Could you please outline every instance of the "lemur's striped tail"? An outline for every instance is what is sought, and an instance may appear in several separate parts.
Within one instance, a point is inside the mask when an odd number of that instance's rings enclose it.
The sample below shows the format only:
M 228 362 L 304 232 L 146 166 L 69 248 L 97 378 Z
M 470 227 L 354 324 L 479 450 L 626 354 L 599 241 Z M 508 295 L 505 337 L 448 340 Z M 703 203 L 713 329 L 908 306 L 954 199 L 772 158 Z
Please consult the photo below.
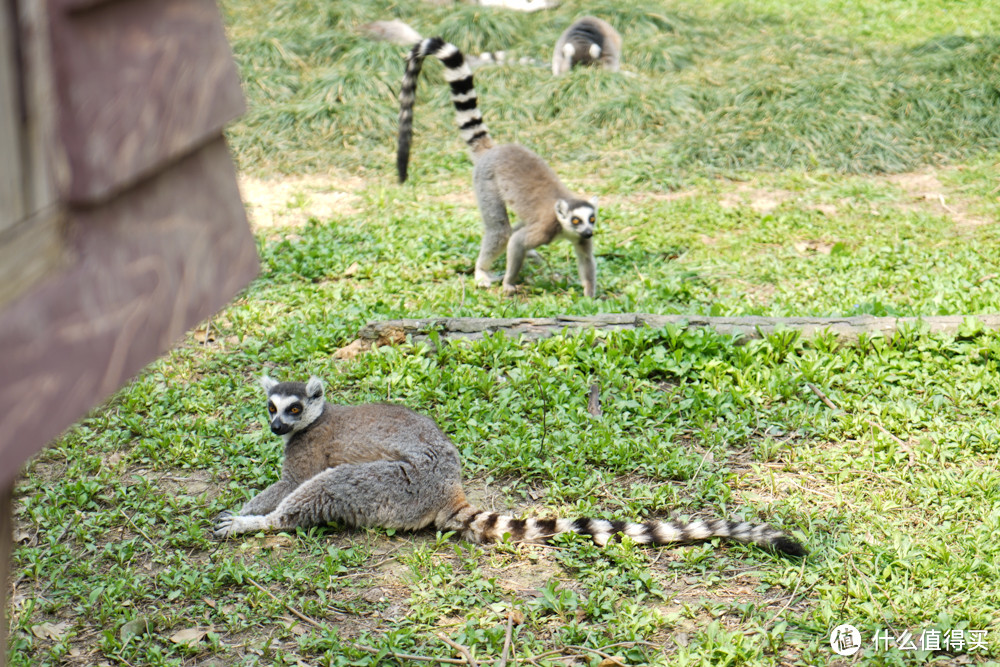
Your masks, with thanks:
M 507 533 L 514 542 L 544 542 L 558 533 L 571 532 L 591 537 L 597 545 L 603 546 L 617 534 L 627 535 L 637 543 L 663 545 L 693 542 L 718 537 L 755 545 L 791 557 L 804 557 L 808 552 L 799 542 L 769 525 L 730 521 L 725 519 L 697 520 L 687 523 L 672 521 L 650 521 L 639 523 L 588 518 L 570 519 L 555 518 L 537 519 L 520 519 L 483 510 L 464 503 L 456 509 L 442 511 L 434 522 L 438 530 L 459 532 L 464 539 L 475 542 L 487 542 L 499 540 Z
M 415 45 L 409 54 L 399 96 L 400 102 L 397 160 L 397 170 L 400 182 L 406 182 L 413 127 L 413 109 L 418 78 L 425 57 L 434 56 L 441 60 L 445 67 L 444 76 L 449 85 L 461 137 L 475 154 L 494 145 L 477 106 L 477 98 L 473 83 L 473 75 L 463 55 L 458 48 L 437 36 L 423 40 Z

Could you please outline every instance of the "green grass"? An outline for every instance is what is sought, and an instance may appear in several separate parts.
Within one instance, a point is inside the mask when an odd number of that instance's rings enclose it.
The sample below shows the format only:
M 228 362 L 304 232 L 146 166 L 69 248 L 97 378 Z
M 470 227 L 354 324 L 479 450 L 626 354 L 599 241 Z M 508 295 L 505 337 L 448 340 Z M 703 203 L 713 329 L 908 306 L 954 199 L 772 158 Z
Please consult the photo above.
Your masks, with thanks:
M 746 169 L 830 169 L 857 173 L 905 171 L 926 163 L 968 158 L 1000 147 L 1000 37 L 995 29 L 996 13 L 973 9 L 925 11 L 925 29 L 884 40 L 867 32 L 899 20 L 914 21 L 918 14 L 901 2 L 872 12 L 852 3 L 826 3 L 832 14 L 754 3 L 663 4 L 650 10 L 641 5 L 567 3 L 540 22 L 536 16 L 464 6 L 428 9 L 417 2 L 336 6 L 302 0 L 292 3 L 227 3 L 235 52 L 245 74 L 250 113 L 231 135 L 243 168 L 254 170 L 263 165 L 285 171 L 383 165 L 388 178 L 402 64 L 400 47 L 367 43 L 354 32 L 365 21 L 399 15 L 425 34 L 441 34 L 469 52 L 499 49 L 547 62 L 558 33 L 581 11 L 606 16 L 625 33 L 623 67 L 638 75 L 631 79 L 592 70 L 553 80 L 546 67 L 485 68 L 476 78 L 485 117 L 498 138 L 518 141 L 585 169 L 618 149 L 656 163 L 646 178 L 669 182 L 708 172 L 728 175 Z M 467 171 L 467 159 L 436 163 L 435 155 L 462 156 L 438 67 L 431 66 L 418 96 L 414 164 L 420 173 Z M 947 15 L 947 32 L 926 32 L 942 13 Z M 247 15 L 266 11 L 257 22 Z
M 786 332 L 743 344 L 708 331 L 650 330 L 554 337 L 534 344 L 495 335 L 471 344 L 387 346 L 345 362 L 332 357 L 367 321 L 397 317 L 516 316 L 626 312 L 794 316 L 975 314 L 1000 311 L 997 15 L 983 2 L 850 2 L 566 3 L 552 13 L 531 15 L 418 2 L 330 3 L 226 0 L 224 11 L 251 109 L 229 132 L 241 170 L 292 185 L 274 213 L 304 222 L 257 230 L 263 273 L 231 305 L 157 362 L 30 464 L 17 486 L 9 661 L 11 665 L 394 665 L 390 652 L 451 660 L 457 655 L 441 636 L 467 647 L 481 664 L 497 664 L 513 616 L 510 664 L 600 664 L 604 653 L 636 665 L 835 665 L 828 633 L 841 622 L 857 625 L 866 640 L 865 665 L 981 663 L 1000 658 L 997 531 L 1000 518 L 1000 333 L 966 328 L 953 338 L 917 329 L 847 347 Z M 469 544 L 440 535 L 326 527 L 218 543 L 207 538 L 212 516 L 243 503 L 279 475 L 282 443 L 268 432 L 256 375 L 287 379 L 322 375 L 334 402 L 395 401 L 433 416 L 461 450 L 470 495 L 483 505 L 532 515 L 585 513 L 626 518 L 729 516 L 773 522 L 804 540 L 812 555 L 794 563 L 748 547 L 715 543 L 652 550 L 627 542 L 600 549 L 570 535 L 547 547 Z M 517 298 L 474 288 L 470 272 L 480 236 L 469 171 L 437 64 L 428 63 L 419 93 L 410 184 L 395 185 L 393 163 L 401 48 L 362 41 L 353 31 L 365 21 L 396 17 L 471 49 L 503 49 L 545 61 L 558 32 L 583 11 L 609 18 L 625 36 L 624 66 L 637 78 L 580 70 L 553 81 L 544 67 L 514 66 L 479 70 L 480 104 L 497 139 L 522 141 L 546 157 L 572 187 L 600 196 L 598 300 L 583 299 L 568 244 L 543 249 L 546 264 L 526 266 Z M 871 635 L 882 630 L 987 631 L 985 648 L 941 653 L 872 649 Z M 282 174 L 321 173 L 352 203 L 315 216 L 324 189 Z M 602 417 L 587 412 L 589 389 L 600 384 Z M 811 383 L 838 407 L 832 410 L 808 388 Z

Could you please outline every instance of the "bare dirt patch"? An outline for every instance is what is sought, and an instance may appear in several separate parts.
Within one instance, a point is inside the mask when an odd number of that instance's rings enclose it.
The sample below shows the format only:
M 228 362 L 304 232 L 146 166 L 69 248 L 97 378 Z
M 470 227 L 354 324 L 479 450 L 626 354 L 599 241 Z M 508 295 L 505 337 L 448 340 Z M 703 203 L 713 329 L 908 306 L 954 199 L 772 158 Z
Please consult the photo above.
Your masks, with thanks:
M 777 189 L 765 189 L 756 187 L 748 183 L 741 183 L 734 191 L 723 193 L 719 198 L 718 203 L 724 208 L 733 208 L 748 207 L 758 213 L 767 214 L 772 212 L 785 202 L 793 199 L 795 195 L 792 191 Z
M 311 218 L 322 220 L 356 214 L 360 211 L 361 200 L 357 192 L 363 189 L 367 183 L 361 177 L 328 175 L 299 175 L 295 176 L 262 179 L 250 176 L 240 176 L 240 188 L 252 227 L 256 231 L 280 227 L 301 227 Z
M 936 171 L 927 169 L 917 172 L 911 172 L 887 176 L 886 181 L 902 190 L 906 196 L 906 200 L 897 206 L 906 211 L 923 211 L 951 219 L 957 228 L 974 228 L 993 222 L 989 219 L 972 213 L 970 201 L 951 190 L 941 182 Z
M 165 495 L 196 497 L 206 493 L 209 498 L 217 496 L 221 491 L 219 485 L 208 471 L 201 470 L 169 471 L 157 471 L 138 468 L 131 471 L 131 475 L 125 479 L 127 480 L 134 476 L 144 477 Z
M 429 197 L 433 200 L 447 205 L 452 205 L 458 207 L 475 209 L 478 205 L 474 192 L 468 189 L 465 189 L 459 192 L 455 192 Z

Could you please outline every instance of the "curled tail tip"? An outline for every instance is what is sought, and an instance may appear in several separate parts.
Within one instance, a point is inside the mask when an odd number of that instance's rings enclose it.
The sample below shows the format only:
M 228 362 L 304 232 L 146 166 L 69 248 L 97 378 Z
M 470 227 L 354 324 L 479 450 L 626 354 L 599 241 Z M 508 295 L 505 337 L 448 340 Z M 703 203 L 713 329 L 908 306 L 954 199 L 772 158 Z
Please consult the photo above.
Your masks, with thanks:
M 809 552 L 801 543 L 786 535 L 775 538 L 770 545 L 778 552 L 783 555 L 795 558 L 805 558 Z

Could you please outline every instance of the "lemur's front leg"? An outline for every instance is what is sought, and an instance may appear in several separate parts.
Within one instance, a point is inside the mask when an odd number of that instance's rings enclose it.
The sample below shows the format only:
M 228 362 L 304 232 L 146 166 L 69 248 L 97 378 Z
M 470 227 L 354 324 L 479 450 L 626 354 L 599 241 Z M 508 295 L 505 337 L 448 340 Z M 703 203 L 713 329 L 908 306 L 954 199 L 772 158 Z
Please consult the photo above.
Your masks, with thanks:
M 526 253 L 534 248 L 528 246 L 525 228 L 521 228 L 513 233 L 507 243 L 507 251 L 506 270 L 503 282 L 503 289 L 506 294 L 514 294 L 517 290 L 516 279 L 523 265 Z
M 578 262 L 578 271 L 585 297 L 594 297 L 596 292 L 596 262 L 593 249 L 593 243 L 591 238 L 580 238 L 574 245 Z
M 280 503 L 285 498 L 297 488 L 298 484 L 292 481 L 282 479 L 276 482 L 260 493 L 245 503 L 238 513 L 241 515 L 262 515 L 267 514 L 274 510 Z
M 213 534 L 219 539 L 247 532 L 254 532 L 267 529 L 266 522 L 260 521 L 266 516 L 273 512 L 287 496 L 291 494 L 299 485 L 289 480 L 279 480 L 259 494 L 246 502 L 237 514 L 227 510 L 219 514 L 214 520 Z

